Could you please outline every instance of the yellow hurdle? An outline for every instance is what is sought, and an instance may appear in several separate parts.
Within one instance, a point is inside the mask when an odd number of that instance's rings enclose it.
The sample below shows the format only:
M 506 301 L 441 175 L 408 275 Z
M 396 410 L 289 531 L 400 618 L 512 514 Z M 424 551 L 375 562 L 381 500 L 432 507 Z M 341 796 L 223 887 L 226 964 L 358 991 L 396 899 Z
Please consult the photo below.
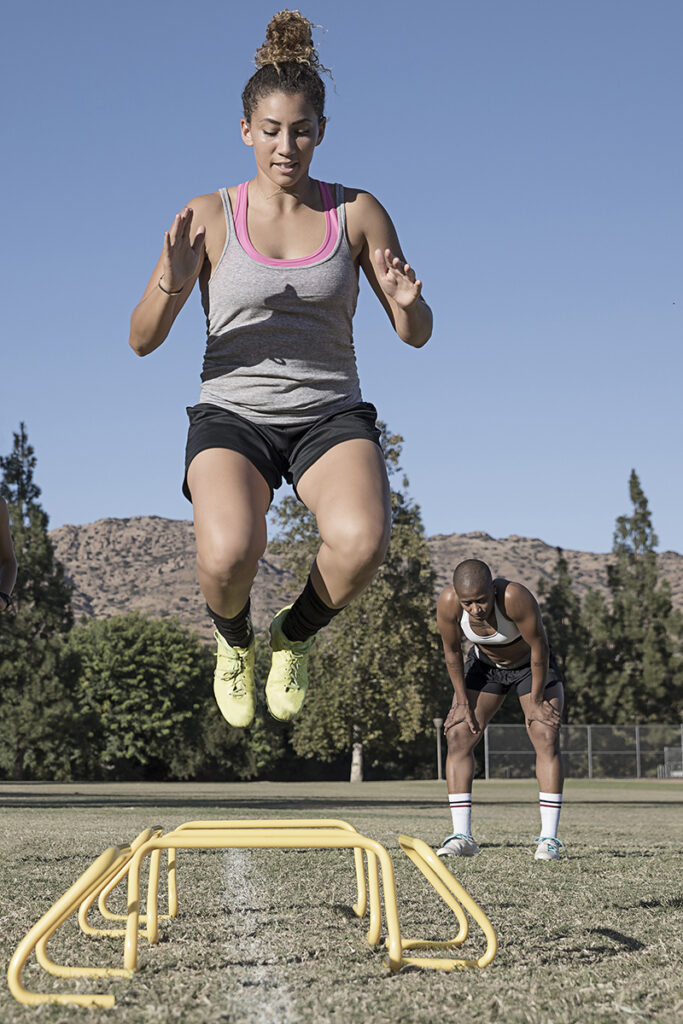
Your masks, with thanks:
M 151 839 L 161 834 L 163 829 L 159 826 L 143 830 L 131 843 L 129 850 L 129 855 L 114 875 L 103 887 L 94 889 L 80 904 L 78 912 L 78 923 L 83 933 L 92 936 L 120 937 L 125 935 L 125 928 L 96 928 L 89 924 L 87 915 L 96 901 L 100 912 L 105 919 L 115 921 L 127 921 L 127 914 L 115 914 L 108 909 L 106 901 L 111 892 L 126 878 L 132 856 L 139 848 Z M 141 922 L 146 923 L 146 915 L 141 915 Z
M 405 835 L 398 836 L 400 846 L 451 910 L 458 924 L 457 935 L 448 940 L 408 939 L 401 938 L 393 865 L 384 845 L 361 834 L 349 823 L 336 819 L 231 819 L 189 821 L 163 836 L 159 826 L 142 831 L 129 846 L 108 848 L 83 874 L 26 935 L 17 948 L 8 968 L 9 989 L 19 1002 L 31 1005 L 44 1002 L 109 1007 L 114 1005 L 114 996 L 102 994 L 35 993 L 24 988 L 20 975 L 32 950 L 44 970 L 63 977 L 130 977 L 138 967 L 138 943 L 142 935 L 152 944 L 158 943 L 158 893 L 162 851 L 167 850 L 168 859 L 168 918 L 178 916 L 177 850 L 222 849 L 349 849 L 354 851 L 357 897 L 353 910 L 360 919 L 369 911 L 367 942 L 376 947 L 381 939 L 382 923 L 380 881 L 381 869 L 387 934 L 388 966 L 393 973 L 405 966 L 443 970 L 486 967 L 496 955 L 498 941 L 489 919 L 425 842 Z M 123 968 L 73 967 L 53 963 L 45 948 L 52 935 L 77 909 L 80 927 L 87 936 L 124 936 Z M 405 950 L 458 948 L 467 940 L 469 931 L 467 913 L 478 923 L 487 941 L 486 950 L 478 959 L 403 956 Z M 109 910 L 106 899 L 126 880 L 128 885 L 127 914 L 116 914 Z M 96 902 L 104 919 L 125 922 L 125 928 L 96 928 L 88 923 L 88 914 Z M 140 911 L 140 876 L 144 858 L 149 857 L 146 914 Z M 364 867 L 363 852 L 367 861 L 367 886 Z
M 381 916 L 378 874 L 372 868 L 378 863 L 381 868 L 384 885 L 390 967 L 393 971 L 401 969 L 401 945 L 393 867 L 387 851 L 381 844 L 358 833 L 355 829 L 302 827 L 288 828 L 284 826 L 273 828 L 244 827 L 215 828 L 200 830 L 180 829 L 149 841 L 133 855 L 128 873 L 128 918 L 124 954 L 124 966 L 128 969 L 137 970 L 137 960 L 140 902 L 139 876 L 142 859 L 156 850 L 171 849 L 269 849 L 359 849 L 371 854 L 368 858 L 369 874 L 370 918 L 371 925 L 367 937 L 369 944 L 376 945 L 380 942 Z M 152 895 L 148 909 L 148 937 L 153 934 Z
M 110 847 L 96 859 L 67 891 L 31 929 L 20 943 L 10 961 L 7 974 L 10 993 L 21 1003 L 28 1005 L 47 1003 L 69 1004 L 91 1007 L 111 1007 L 115 1004 L 114 996 L 109 994 L 43 993 L 30 991 L 23 985 L 21 974 L 31 952 L 41 950 L 39 961 L 44 969 L 67 977 L 116 975 L 129 977 L 131 972 L 126 969 L 64 967 L 52 963 L 45 952 L 45 945 L 54 932 L 75 912 L 82 900 L 107 883 L 123 863 L 130 858 L 130 847 Z
M 320 819 L 245 819 L 203 820 L 186 822 L 174 829 L 175 832 L 189 830 L 220 828 L 338 828 L 353 832 L 358 832 L 351 824 L 339 819 L 322 818 Z M 357 917 L 363 918 L 367 910 L 367 893 L 363 863 L 362 852 L 355 848 L 354 853 L 358 895 L 357 902 L 352 908 Z M 171 851 L 169 849 L 169 865 Z
M 434 851 L 422 840 L 404 835 L 399 835 L 399 843 L 402 849 L 423 874 L 454 913 L 460 927 L 454 939 L 445 941 L 417 940 L 402 940 L 402 949 L 450 948 L 462 945 L 468 934 L 468 924 L 463 908 L 471 915 L 483 931 L 488 945 L 483 955 L 476 960 L 408 957 L 403 959 L 404 964 L 425 968 L 448 970 L 477 967 L 482 968 L 491 963 L 497 953 L 497 939 L 496 934 L 487 916 L 454 877 Z

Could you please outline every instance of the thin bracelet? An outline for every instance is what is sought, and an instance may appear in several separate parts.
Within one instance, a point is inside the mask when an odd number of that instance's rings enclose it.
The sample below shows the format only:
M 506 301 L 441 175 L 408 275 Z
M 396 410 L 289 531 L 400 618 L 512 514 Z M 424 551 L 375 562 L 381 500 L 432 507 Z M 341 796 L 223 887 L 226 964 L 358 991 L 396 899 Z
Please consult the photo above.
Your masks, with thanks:
M 169 291 L 162 286 L 161 281 L 161 277 L 158 282 L 158 286 L 163 293 L 167 295 L 172 296 L 178 295 L 184 290 L 182 288 L 176 291 Z

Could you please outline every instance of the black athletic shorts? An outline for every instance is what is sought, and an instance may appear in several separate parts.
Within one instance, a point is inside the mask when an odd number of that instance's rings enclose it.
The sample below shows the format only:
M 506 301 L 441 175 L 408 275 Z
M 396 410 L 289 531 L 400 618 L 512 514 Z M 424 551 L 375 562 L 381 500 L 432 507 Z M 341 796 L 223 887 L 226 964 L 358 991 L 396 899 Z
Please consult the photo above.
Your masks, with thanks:
M 254 423 L 237 414 L 207 402 L 186 408 L 190 420 L 185 457 L 185 475 L 182 486 L 183 494 L 192 501 L 187 481 L 187 471 L 192 460 L 199 452 L 212 448 L 226 448 L 241 453 L 256 467 L 269 485 L 272 499 L 274 491 L 282 484 L 283 478 L 295 488 L 303 474 L 324 454 L 338 443 L 357 438 L 368 439 L 379 445 L 380 433 L 376 425 L 377 409 L 370 403 L 362 402 L 340 412 L 328 415 L 304 426 L 278 427 Z
M 532 677 L 530 661 L 515 668 L 500 668 L 477 657 L 473 646 L 468 654 L 465 664 L 465 685 L 467 689 L 496 694 L 506 694 L 515 685 L 518 697 L 530 693 Z M 545 690 L 563 681 L 551 648 L 549 660 L 549 667 Z

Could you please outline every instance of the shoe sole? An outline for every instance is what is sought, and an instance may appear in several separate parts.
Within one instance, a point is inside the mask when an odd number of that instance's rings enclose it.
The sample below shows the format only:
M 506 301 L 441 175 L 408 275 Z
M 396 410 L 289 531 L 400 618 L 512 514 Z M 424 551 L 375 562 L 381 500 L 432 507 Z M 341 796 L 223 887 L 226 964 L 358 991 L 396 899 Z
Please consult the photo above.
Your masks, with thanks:
M 437 856 L 442 857 L 473 857 L 478 855 L 480 851 L 476 850 L 471 852 L 467 851 L 458 852 L 448 851 L 440 852 L 442 851 L 437 851 Z

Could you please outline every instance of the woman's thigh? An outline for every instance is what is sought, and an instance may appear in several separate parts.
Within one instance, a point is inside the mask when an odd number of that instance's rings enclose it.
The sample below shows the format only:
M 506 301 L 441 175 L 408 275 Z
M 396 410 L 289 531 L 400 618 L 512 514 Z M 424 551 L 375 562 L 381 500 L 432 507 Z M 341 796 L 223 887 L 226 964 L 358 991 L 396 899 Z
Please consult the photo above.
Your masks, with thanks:
M 297 485 L 297 493 L 306 506 L 315 514 L 322 540 L 333 547 L 351 545 L 367 539 L 373 547 L 386 548 L 391 530 L 391 496 L 384 459 L 378 444 L 363 438 L 342 441 L 324 453 L 302 476 Z
M 559 729 L 554 729 L 536 720 L 529 721 L 528 716 L 532 708 L 531 693 L 518 696 L 524 714 L 527 732 L 531 741 L 535 748 L 540 747 L 556 746 L 559 738 Z M 564 705 L 564 691 L 563 682 L 559 681 L 545 689 L 543 699 L 551 704 L 561 716 Z
M 226 561 L 259 558 L 265 549 L 267 537 L 266 516 L 270 500 L 270 488 L 263 476 L 247 458 L 238 452 L 222 448 L 212 448 L 198 452 L 188 468 L 188 483 L 192 496 L 198 557 Z
M 466 689 L 468 702 L 481 731 L 473 735 L 466 722 L 461 722 L 449 729 L 447 735 L 448 749 L 450 753 L 456 754 L 468 753 L 476 747 L 483 737 L 484 731 L 505 700 L 505 694 L 492 693 L 481 690 Z

